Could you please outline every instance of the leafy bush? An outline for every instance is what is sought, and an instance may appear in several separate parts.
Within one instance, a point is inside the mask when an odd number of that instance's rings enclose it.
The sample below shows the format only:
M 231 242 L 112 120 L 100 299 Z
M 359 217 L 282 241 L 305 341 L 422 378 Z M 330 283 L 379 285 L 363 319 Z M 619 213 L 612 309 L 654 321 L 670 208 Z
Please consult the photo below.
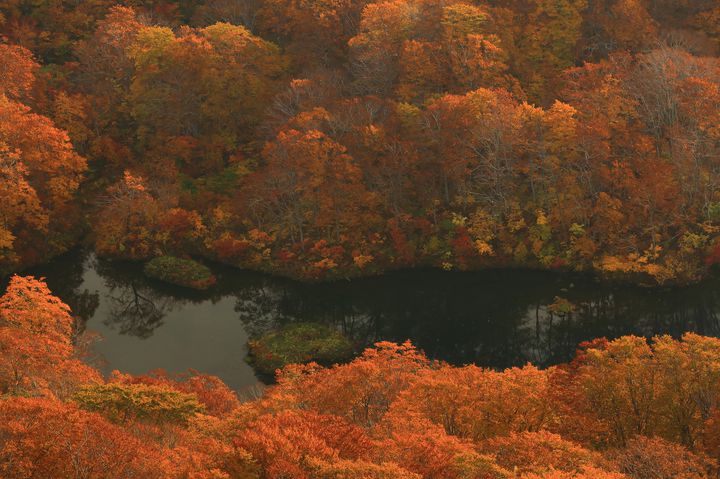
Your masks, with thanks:
M 161 386 L 138 384 L 116 384 L 112 383 L 86 386 L 76 393 L 74 399 L 83 409 L 94 412 L 98 412 L 115 422 L 124 422 L 128 420 L 138 420 L 156 423 L 176 423 L 183 424 L 197 413 L 203 412 L 204 408 L 199 402 L 195 394 L 188 394 L 180 392 Z
M 191 259 L 185 259 L 169 256 L 161 256 L 153 259 L 145 265 L 144 271 L 147 276 L 177 285 L 196 289 L 203 290 L 208 288 L 216 283 L 216 279 L 209 268 Z
M 340 332 L 330 327 L 315 323 L 295 323 L 266 334 L 255 340 L 249 341 L 250 360 L 259 372 L 270 375 L 274 374 L 275 370 L 292 363 L 305 363 L 313 361 L 323 365 L 329 365 L 351 359 L 355 350 L 352 341 Z

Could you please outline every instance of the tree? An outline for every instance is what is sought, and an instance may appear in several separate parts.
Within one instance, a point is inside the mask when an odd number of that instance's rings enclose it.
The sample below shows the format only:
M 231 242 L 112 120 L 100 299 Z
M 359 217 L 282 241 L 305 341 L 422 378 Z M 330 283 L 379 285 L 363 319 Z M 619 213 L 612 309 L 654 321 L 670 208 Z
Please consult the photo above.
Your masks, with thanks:
M 374 427 L 375 435 L 383 438 L 377 445 L 374 454 L 378 460 L 395 462 L 405 469 L 418 474 L 423 478 L 456 479 L 467 477 L 481 477 L 491 479 L 508 479 L 513 476 L 511 472 L 497 465 L 493 457 L 477 453 L 473 443 L 446 434 L 442 427 L 415 415 L 410 411 L 399 409 L 387 414 L 379 424 Z
M 7 192 L 6 200 L 0 208 L 1 221 L 0 228 L 0 270 L 7 271 L 19 265 L 26 265 L 60 251 L 66 246 L 67 239 L 61 234 L 74 226 L 70 215 L 65 214 L 72 210 L 72 201 L 86 167 L 85 159 L 75 153 L 66 133 L 56 127 L 50 119 L 36 114 L 17 100 L 28 101 L 31 97 L 35 71 L 39 68 L 25 48 L 0 45 L 0 60 L 6 67 L 0 77 L 0 189 Z
M 421 371 L 411 386 L 400 395 L 390 409 L 396 413 L 416 414 L 443 428 L 447 434 L 477 441 L 491 437 L 507 435 L 513 432 L 538 431 L 551 421 L 551 409 L 547 395 L 548 383 L 546 373 L 530 366 L 510 369 L 501 373 L 470 366 L 455 368 L 447 367 Z
M 709 478 L 716 474 L 716 466 L 710 459 L 703 456 L 694 454 L 677 444 L 667 442 L 659 438 L 651 438 L 639 436 L 630 441 L 626 449 L 616 452 L 614 460 L 619 466 L 620 471 L 633 478 L 641 479 L 668 478 L 679 478 L 696 479 Z
M 132 420 L 141 421 L 146 421 L 159 424 L 168 423 L 186 423 L 189 419 L 203 410 L 195 395 L 182 393 L 166 387 L 153 385 L 111 383 L 84 387 L 77 392 L 73 398 L 83 409 L 94 412 L 98 412 L 113 422 L 122 423 Z
M 0 191 L 5 200 L 0 208 L 0 216 L 2 220 L 0 227 L 0 247 L 2 263 L 11 264 L 19 262 L 14 246 L 16 238 L 12 231 L 17 232 L 19 226 L 23 223 L 27 227 L 42 231 L 46 229 L 49 219 L 42 207 L 36 192 L 27 181 L 28 171 L 21 162 L 19 154 L 9 150 L 6 144 L 0 144 Z
M 488 13 L 483 9 L 464 3 L 453 3 L 442 8 L 431 2 L 397 1 L 368 5 L 363 11 L 359 34 L 350 39 L 351 57 L 356 88 L 363 93 L 389 95 L 394 91 L 401 100 L 420 104 L 427 98 L 447 92 L 462 93 L 481 87 L 506 87 L 519 91 L 515 82 L 508 78 L 505 52 L 498 46 L 499 40 L 490 30 Z
M 100 376 L 97 371 L 81 362 L 77 357 L 73 348 L 74 320 L 71 316 L 69 307 L 58 298 L 52 295 L 44 282 L 36 280 L 32 277 L 13 276 L 4 295 L 0 299 L 0 393 L 14 395 L 30 394 L 67 397 L 81 384 L 98 382 Z
M 601 341 L 585 345 L 574 362 L 567 367 L 559 369 L 552 381 L 557 385 L 554 389 L 560 402 L 569 405 L 564 413 L 567 417 L 562 427 L 570 427 L 565 433 L 576 436 L 581 440 L 592 440 L 588 433 L 599 434 L 608 443 L 624 447 L 636 436 L 656 436 L 695 448 L 703 433 L 704 425 L 710 418 L 718 400 L 717 386 L 720 380 L 714 365 L 720 355 L 720 343 L 716 340 L 687 334 L 680 341 L 667 337 L 656 337 L 650 345 L 645 339 L 631 336 L 620 338 L 611 342 Z M 578 418 L 573 425 L 573 416 Z
M 391 463 L 387 463 L 379 465 L 372 463 L 360 461 L 338 460 L 330 462 L 311 458 L 308 462 L 308 467 L 315 478 L 322 479 L 418 479 L 422 476 L 417 475 Z
M 261 30 L 277 36 L 286 41 L 299 68 L 307 63 L 325 65 L 342 56 L 346 48 L 348 39 L 356 33 L 361 12 L 368 2 L 364 0 L 327 0 L 319 1 L 270 0 L 263 2 L 258 12 L 258 24 Z
M 599 59 L 614 51 L 622 50 L 636 52 L 651 46 L 658 41 L 659 32 L 658 24 L 648 11 L 647 6 L 648 2 L 641 0 L 604 0 L 602 1 L 588 2 L 588 6 L 584 14 L 582 35 L 580 42 L 585 50 L 585 54 L 594 59 Z
M 151 386 L 157 386 L 196 396 L 198 401 L 203 407 L 206 414 L 222 417 L 229 414 L 240 405 L 237 394 L 217 377 L 190 371 L 186 374 L 170 375 L 164 371 L 158 370 L 142 376 L 134 376 L 114 371 L 110 381 L 126 385 L 143 384 Z
M 237 434 L 233 441 L 235 445 L 251 453 L 261 466 L 268 478 L 295 477 L 301 479 L 311 479 L 310 470 L 314 469 L 329 470 L 340 459 L 346 459 L 348 452 L 343 450 L 345 445 L 354 448 L 367 444 L 367 440 L 359 429 L 345 426 L 333 417 L 324 417 L 314 412 L 285 410 L 261 416 Z M 362 465 L 355 463 L 355 468 Z
M 0 75 L 0 91 L 12 100 L 21 101 L 28 99 L 31 95 L 32 89 L 35 83 L 35 75 L 39 66 L 34 60 L 31 52 L 21 46 L 0 44 L 0 60 L 3 64 L 4 68 Z
M 99 216 L 99 220 L 96 226 L 97 235 L 96 242 L 96 250 L 102 254 L 110 254 L 132 258 L 147 258 L 152 256 L 152 250 L 155 245 L 151 233 L 152 226 L 156 223 L 161 209 L 156 200 L 149 192 L 142 177 L 136 176 L 126 171 L 122 180 L 108 189 L 108 195 L 104 202 L 103 214 Z
M 73 405 L 41 398 L 3 398 L 0 402 L 0 472 L 7 479 L 55 477 L 96 479 L 114 477 L 163 477 L 167 470 L 162 455 L 152 446 L 144 444 L 129 433 L 103 419 L 97 414 L 84 412 Z
M 462 96 L 447 95 L 431 103 L 428 107 L 426 120 L 436 154 L 442 163 L 442 178 L 445 202 L 462 202 L 475 195 L 479 202 L 497 214 L 505 213 L 510 205 L 513 187 L 514 165 L 518 158 L 514 154 L 515 144 L 518 140 L 519 118 L 516 112 L 518 105 L 508 92 L 479 89 Z
M 127 146 L 125 137 L 131 134 L 130 130 L 131 122 L 127 102 L 134 73 L 134 63 L 130 55 L 130 49 L 144 25 L 134 9 L 114 5 L 103 19 L 98 22 L 93 34 L 75 45 L 75 54 L 79 60 L 72 87 L 77 93 L 68 105 L 57 105 L 65 111 L 74 110 L 74 115 L 82 118 L 81 124 L 88 128 L 84 138 L 72 134 L 73 129 L 68 122 L 64 126 L 70 130 L 76 147 L 84 146 L 84 153 L 90 155 L 92 160 L 103 165 L 117 167 L 127 167 L 133 163 L 134 157 L 130 149 L 121 145 Z
M 301 131 L 293 130 L 279 132 L 275 141 L 267 144 L 263 152 L 266 163 L 263 169 L 248 178 L 246 206 L 253 216 L 260 219 L 259 228 L 268 231 L 280 231 L 293 243 L 303 244 L 308 238 L 331 238 L 337 242 L 343 234 L 355 235 L 368 225 L 367 220 L 371 218 L 374 198 L 365 188 L 362 182 L 362 173 L 344 147 L 318 130 Z
M 54 341 L 70 345 L 74 331 L 74 320 L 71 315 L 70 308 L 58 298 L 52 294 L 45 283 L 32 277 L 13 276 L 4 294 L 0 299 L 0 317 L 3 327 L 9 327 L 25 330 L 33 334 L 45 336 Z
M 350 54 L 356 87 L 363 93 L 376 94 L 384 94 L 389 92 L 397 78 L 397 61 L 404 41 L 409 39 L 415 26 L 419 12 L 418 5 L 404 0 L 396 0 L 391 2 L 373 3 L 367 5 L 363 10 L 358 34 L 349 40 Z
M 574 472 L 565 472 L 552 470 L 552 469 L 543 473 L 531 473 L 521 476 L 521 479 L 627 479 L 627 476 L 619 473 L 607 471 L 593 467 L 589 467 L 578 473 Z
M 560 471 L 571 472 L 580 472 L 587 467 L 596 467 L 602 470 L 604 461 L 600 454 L 565 439 L 558 435 L 542 430 L 542 431 L 513 433 L 509 435 L 492 437 L 482 442 L 480 448 L 485 454 L 492 454 L 499 465 L 520 473 L 540 473 L 550 468 Z
M 183 171 L 194 176 L 222 171 L 231 156 L 236 154 L 260 120 L 261 112 L 275 90 L 277 81 L 283 73 L 284 62 L 276 46 L 253 35 L 244 27 L 225 24 L 216 24 L 197 31 L 185 29 L 178 37 L 166 27 L 145 27 L 139 31 L 129 54 L 135 64 L 135 73 L 130 89 L 131 114 L 136 124 L 140 148 L 156 161 L 171 159 Z
M 284 394 L 291 394 L 296 400 L 321 413 L 331 414 L 345 418 L 353 423 L 367 427 L 377 423 L 387 411 L 400 392 L 406 389 L 418 371 L 428 367 L 430 362 L 409 343 L 400 345 L 387 342 L 376 343 L 375 348 L 367 349 L 362 355 L 350 364 L 324 369 L 315 365 L 299 366 L 287 366 L 278 376 L 278 387 L 275 392 L 280 398 Z

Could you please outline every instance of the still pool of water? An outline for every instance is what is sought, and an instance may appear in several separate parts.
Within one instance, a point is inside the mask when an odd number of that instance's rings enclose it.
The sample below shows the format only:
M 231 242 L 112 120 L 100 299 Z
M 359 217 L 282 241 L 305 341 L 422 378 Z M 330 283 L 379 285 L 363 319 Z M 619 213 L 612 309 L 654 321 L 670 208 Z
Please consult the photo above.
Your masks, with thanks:
M 487 367 L 502 368 L 531 362 L 543 366 L 569 360 L 579 342 L 602 336 L 671 334 L 677 336 L 688 330 L 714 336 L 720 335 L 720 280 L 715 279 L 685 288 L 651 289 L 599 282 L 589 276 L 518 270 L 497 270 L 469 273 L 422 270 L 394 272 L 375 278 L 319 284 L 305 284 L 261 274 L 214 266 L 220 283 L 210 291 L 201 293 L 163 284 L 143 277 L 140 265 L 100 260 L 87 251 L 77 250 L 25 273 L 45 277 L 51 289 L 74 309 L 86 330 L 101 334 L 102 339 L 92 346 L 106 374 L 114 369 L 139 375 L 160 367 L 174 373 L 193 369 L 218 376 L 239 393 L 259 385 L 253 369 L 245 361 L 247 339 L 291 321 L 315 321 L 334 325 L 364 346 L 379 340 L 403 341 L 409 338 L 430 356 L 457 364 L 475 363 Z

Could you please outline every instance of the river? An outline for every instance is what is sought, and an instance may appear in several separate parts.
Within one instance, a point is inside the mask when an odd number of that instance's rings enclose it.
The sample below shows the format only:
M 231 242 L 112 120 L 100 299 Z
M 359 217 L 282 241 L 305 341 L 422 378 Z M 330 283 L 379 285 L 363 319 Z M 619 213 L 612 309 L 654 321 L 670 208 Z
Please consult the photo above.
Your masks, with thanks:
M 627 334 L 650 336 L 657 334 L 680 335 L 688 330 L 711 336 L 720 336 L 720 278 L 683 288 L 645 288 L 598 281 L 587 275 L 519 270 L 494 270 L 478 272 L 451 272 L 431 270 L 400 271 L 373 278 L 317 284 L 305 284 L 281 278 L 214 265 L 219 284 L 208 292 L 197 292 L 167 285 L 144 277 L 140 264 L 105 261 L 84 250 L 76 250 L 25 273 L 44 277 L 53 291 L 72 307 L 86 331 L 98 333 L 101 339 L 93 344 L 94 360 L 106 374 L 115 369 L 139 375 L 158 368 L 177 373 L 191 369 L 218 376 L 237 392 L 251 394 L 260 384 L 253 370 L 245 361 L 247 339 L 291 321 L 314 321 L 335 325 L 363 346 L 379 340 L 411 341 L 433 358 L 441 359 L 457 365 L 471 363 L 498 369 L 530 362 L 542 366 L 568 361 L 579 342 L 598 337 L 612 338 Z

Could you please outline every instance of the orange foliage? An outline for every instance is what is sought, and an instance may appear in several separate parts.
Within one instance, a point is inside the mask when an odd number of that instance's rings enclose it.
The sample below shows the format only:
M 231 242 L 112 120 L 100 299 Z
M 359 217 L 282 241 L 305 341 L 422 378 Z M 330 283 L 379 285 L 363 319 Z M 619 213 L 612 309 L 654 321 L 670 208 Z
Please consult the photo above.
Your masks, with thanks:
M 336 415 L 363 426 L 371 426 L 380 420 L 400 392 L 406 388 L 417 372 L 430 366 L 428 360 L 409 343 L 399 345 L 387 342 L 377 343 L 376 348 L 368 349 L 358 358 L 350 364 L 324 369 L 312 364 L 305 366 L 289 366 L 282 370 L 278 376 L 278 387 L 272 394 L 290 395 L 293 399 L 322 413 Z
M 588 467 L 579 472 L 567 472 L 552 470 L 540 474 L 531 473 L 520 476 L 523 479 L 628 479 L 628 476 L 619 473 L 606 471 L 592 467 Z
M 87 217 L 98 254 L 136 260 L 162 255 L 201 254 L 239 265 L 305 278 L 342 277 L 417 265 L 467 269 L 491 265 L 593 270 L 605 275 L 664 282 L 697 280 L 720 260 L 720 10 L 713 0 L 386 0 L 204 0 L 109 1 L 11 0 L 0 3 L 0 277 L 61 252 L 77 240 Z M 11 478 L 152 477 L 186 479 L 272 478 L 531 479 L 702 479 L 716 476 L 720 441 L 720 340 L 688 334 L 681 339 L 626 337 L 583 344 L 572 363 L 541 371 L 532 365 L 500 371 L 432 362 L 410 344 L 379 343 L 348 364 L 325 368 L 314 364 L 286 366 L 263 398 L 243 404 L 219 379 L 194 372 L 177 377 L 158 372 L 138 377 L 118 372 L 108 380 L 79 360 L 72 312 L 39 280 L 15 276 L 0 299 L 0 476 Z M 71 398 L 116 420 L 122 427 L 72 405 Z M 560 299 L 550 309 L 560 315 L 569 306 Z
M 526 473 L 539 473 L 549 468 L 560 471 L 573 472 L 580 472 L 587 467 L 602 467 L 603 463 L 602 457 L 599 453 L 586 449 L 575 443 L 565 440 L 561 436 L 545 431 L 514 433 L 509 435 L 490 438 L 481 443 L 481 450 L 487 454 L 491 454 L 500 465 L 507 468 L 514 468 L 517 472 Z
M 0 63 L 4 66 L 0 73 L 0 92 L 14 100 L 20 100 L 27 99 L 30 94 L 35 82 L 35 74 L 39 66 L 33 59 L 31 52 L 20 46 L 0 44 Z
M 309 465 L 305 463 L 310 457 L 333 463 L 337 458 L 357 459 L 357 455 L 352 452 L 367 442 L 362 432 L 351 426 L 344 426 L 344 422 L 320 416 L 316 413 L 287 410 L 272 414 L 261 416 L 244 430 L 240 432 L 234 440 L 235 445 L 251 453 L 253 458 L 259 463 L 269 478 L 278 479 L 291 476 L 300 479 L 313 477 L 308 473 Z
M 671 443 L 658 438 L 651 438 L 639 436 L 630 441 L 626 449 L 617 452 L 614 460 L 617 464 L 620 471 L 635 479 L 671 478 L 686 479 L 702 479 L 717 476 L 717 463 L 701 454 L 694 454 L 677 444 Z
M 633 336 L 584 344 L 572 363 L 544 371 L 528 366 L 499 372 L 468 366 L 458 368 L 430 361 L 410 344 L 379 343 L 348 364 L 323 369 L 315 364 L 286 366 L 263 397 L 243 404 L 219 379 L 195 373 L 175 377 L 159 372 L 137 377 L 117 372 L 104 384 L 96 372 L 73 359 L 72 320 L 69 310 L 36 279 L 15 277 L 0 302 L 0 384 L 4 397 L 0 403 L 0 471 L 4 477 L 139 477 L 219 479 L 295 478 L 512 479 L 604 479 L 709 478 L 715 476 L 718 465 L 704 454 L 717 450 L 716 416 L 720 399 L 720 340 L 688 334 L 681 341 L 661 336 L 650 342 Z M 48 396 L 30 399 L 17 396 L 24 394 Z M 89 410 L 99 412 L 118 424 L 113 424 Z
M 63 229 L 73 226 L 73 221 L 67 214 L 69 205 L 74 196 L 86 167 L 85 159 L 75 153 L 66 133 L 56 128 L 50 119 L 32 112 L 28 106 L 18 102 L 28 100 L 35 80 L 35 73 L 39 66 L 34 61 L 30 52 L 24 48 L 0 45 L 0 61 L 3 65 L 3 70 L 0 74 L 0 190 L 3 194 L 0 210 L 3 220 L 0 230 L 0 270 L 6 270 L 16 266 L 29 263 L 49 254 L 57 254 L 65 246 L 57 237 Z
M 0 475 L 8 479 L 51 477 L 75 478 L 138 477 L 164 477 L 164 458 L 153 448 L 144 444 L 130 433 L 108 422 L 96 414 L 84 412 L 73 405 L 45 399 L 17 398 L 0 399 Z
M 179 375 L 168 375 L 165 371 L 159 370 L 140 376 L 134 376 L 114 371 L 109 382 L 125 384 L 141 384 L 159 386 L 185 393 L 194 394 L 204 407 L 207 414 L 218 416 L 223 416 L 230 413 L 240 405 L 235 393 L 217 377 L 202 374 L 192 371 L 187 374 Z
M 74 320 L 71 316 L 69 307 L 51 293 L 45 284 L 31 277 L 13 276 L 6 292 L 0 299 L 0 379 L 0 391 L 4 394 L 29 394 L 68 397 L 79 384 L 99 381 L 99 373 L 76 358 L 73 349 Z
M 506 435 L 512 432 L 538 431 L 552 420 L 550 405 L 547 400 L 548 380 L 546 373 L 531 366 L 509 369 L 503 372 L 482 369 L 475 366 L 467 366 L 460 368 L 445 366 L 437 369 L 422 371 L 412 385 L 405 390 L 394 404 L 392 410 L 413 412 L 444 428 L 447 433 L 477 441 L 499 435 Z

